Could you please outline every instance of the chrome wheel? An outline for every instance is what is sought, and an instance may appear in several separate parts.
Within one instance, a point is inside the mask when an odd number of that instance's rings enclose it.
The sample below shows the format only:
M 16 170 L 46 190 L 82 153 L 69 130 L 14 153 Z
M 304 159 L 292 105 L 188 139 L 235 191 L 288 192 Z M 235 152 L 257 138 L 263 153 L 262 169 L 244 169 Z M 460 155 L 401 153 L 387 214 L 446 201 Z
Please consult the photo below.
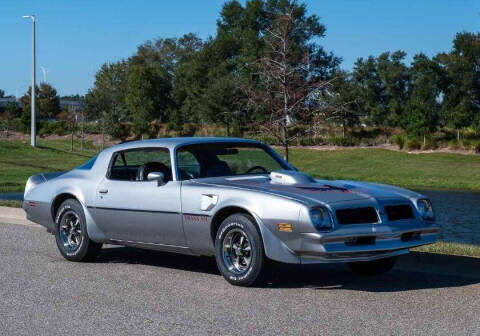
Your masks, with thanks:
M 228 269 L 230 271 L 237 274 L 241 274 L 247 271 L 250 266 L 252 257 L 251 256 L 251 245 L 249 240 L 244 231 L 237 229 L 231 229 L 226 235 L 223 241 L 222 252 L 225 265 Z
M 67 211 L 63 216 L 60 226 L 60 235 L 61 241 L 65 249 L 69 252 L 73 252 L 77 250 L 81 244 L 82 240 L 82 232 L 81 227 L 80 220 L 77 214 L 72 211 Z

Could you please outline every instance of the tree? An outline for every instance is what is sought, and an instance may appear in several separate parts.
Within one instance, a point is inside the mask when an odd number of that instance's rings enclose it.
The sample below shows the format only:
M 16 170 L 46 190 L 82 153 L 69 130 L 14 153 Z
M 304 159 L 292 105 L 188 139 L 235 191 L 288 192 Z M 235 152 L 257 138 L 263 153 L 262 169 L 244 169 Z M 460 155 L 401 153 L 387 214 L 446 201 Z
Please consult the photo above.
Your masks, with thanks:
M 100 121 L 103 132 L 108 134 L 115 138 L 125 141 L 128 135 L 124 122 L 128 121 L 130 114 L 126 105 L 125 98 L 127 89 L 128 65 L 127 61 L 121 61 L 114 63 L 105 63 L 95 75 L 95 80 L 93 89 L 89 90 L 86 96 L 86 106 L 87 112 L 91 117 Z
M 55 88 L 48 83 L 42 82 L 39 87 L 38 100 L 36 101 L 40 118 L 51 119 L 55 118 L 60 111 L 60 101 L 59 97 Z
M 29 87 L 26 93 L 21 97 L 20 101 L 22 109 L 22 112 L 20 120 L 20 124 L 22 125 L 24 132 L 31 132 L 31 87 Z M 38 99 L 39 90 L 38 86 L 35 86 L 35 100 L 37 103 Z M 39 117 L 38 119 L 36 115 L 36 120 L 37 122 L 36 129 L 38 129 L 38 123 Z
M 46 83 L 41 83 L 40 86 L 36 86 L 35 91 L 36 114 L 36 118 L 41 119 L 51 119 L 55 118 L 60 111 L 60 100 L 56 90 L 50 84 Z M 31 89 L 30 87 L 21 99 L 21 104 L 25 115 L 31 115 Z
M 295 2 L 289 1 L 267 1 L 266 6 L 266 11 L 270 16 L 271 25 L 265 28 L 264 33 L 265 49 L 261 58 L 252 65 L 253 74 L 258 77 L 258 84 L 254 87 L 248 87 L 247 93 L 252 107 L 266 113 L 266 117 L 263 121 L 262 128 L 275 137 L 284 148 L 286 161 L 289 157 L 289 142 L 298 136 L 293 127 L 297 120 L 316 121 L 312 117 L 320 115 L 319 111 L 325 109 L 323 96 L 328 93 L 326 80 L 329 76 L 328 69 L 332 66 L 332 62 L 325 63 L 325 52 L 313 40 L 324 36 L 325 28 L 315 15 L 307 16 L 305 5 L 299 5 Z
M 7 104 L 4 112 L 2 113 L 1 118 L 3 129 L 5 130 L 5 134 L 8 139 L 9 136 L 9 132 L 13 124 L 15 118 L 17 117 L 18 113 L 17 103 L 13 101 L 12 101 Z
M 436 130 L 439 118 L 441 88 L 442 78 L 444 77 L 442 69 L 438 63 L 430 59 L 425 54 L 419 54 L 414 56 L 414 60 L 411 67 L 411 82 L 409 92 L 409 98 L 405 110 L 405 123 L 407 130 L 410 134 L 419 135 L 423 136 L 425 146 L 426 136 Z
M 442 112 L 443 116 L 449 125 L 457 130 L 457 138 L 459 139 L 461 128 L 469 126 L 476 120 L 480 120 L 480 33 L 475 34 L 473 33 L 463 32 L 457 34 L 453 42 L 453 49 L 449 54 L 445 53 L 439 54 L 436 58 L 445 69 L 448 76 L 448 81 L 445 86 L 442 107 Z
M 129 76 L 127 85 L 126 104 L 132 114 L 133 126 L 133 130 L 137 138 L 141 138 L 146 131 L 148 130 L 150 122 L 160 115 L 162 106 L 161 98 L 165 98 L 157 88 L 161 87 L 158 82 L 159 79 L 154 73 L 149 66 L 143 65 L 135 65 L 129 71 Z
M 0 98 L 4 98 L 5 96 L 5 91 L 0 89 Z
M 367 117 L 367 122 L 372 125 L 379 126 L 383 125 L 394 126 L 400 126 L 402 116 L 408 96 L 409 73 L 408 68 L 403 61 L 406 55 L 403 51 L 397 51 L 393 53 L 385 52 L 377 57 L 370 56 L 366 59 L 360 58 L 356 61 L 353 73 L 353 80 L 358 84 L 360 96 L 359 103 Z
M 359 102 L 359 98 L 361 94 L 359 89 L 352 77 L 352 74 L 344 71 L 338 71 L 330 86 L 331 90 L 324 95 L 324 100 L 327 104 L 324 112 L 326 120 L 337 122 L 342 126 L 342 137 L 345 137 L 346 129 L 358 125 L 362 112 Z

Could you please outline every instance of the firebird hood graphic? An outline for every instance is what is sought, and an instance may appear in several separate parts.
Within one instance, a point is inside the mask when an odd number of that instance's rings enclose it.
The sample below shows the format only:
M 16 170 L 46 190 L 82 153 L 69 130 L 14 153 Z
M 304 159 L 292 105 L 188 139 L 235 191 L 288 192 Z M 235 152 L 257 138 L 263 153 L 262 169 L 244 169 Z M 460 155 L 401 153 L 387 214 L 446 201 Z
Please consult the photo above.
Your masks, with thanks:
M 317 202 L 331 204 L 341 202 L 346 202 L 360 200 L 365 200 L 373 198 L 378 199 L 398 199 L 416 197 L 422 196 L 421 195 L 411 191 L 391 186 L 365 182 L 347 181 L 339 180 L 335 181 L 325 180 L 315 180 L 315 182 L 302 184 L 284 185 L 272 183 L 268 177 L 262 176 L 254 176 L 250 177 L 239 177 L 211 178 L 198 180 L 197 183 L 219 186 L 220 187 L 231 187 L 276 194 L 282 196 L 295 199 L 306 202 Z

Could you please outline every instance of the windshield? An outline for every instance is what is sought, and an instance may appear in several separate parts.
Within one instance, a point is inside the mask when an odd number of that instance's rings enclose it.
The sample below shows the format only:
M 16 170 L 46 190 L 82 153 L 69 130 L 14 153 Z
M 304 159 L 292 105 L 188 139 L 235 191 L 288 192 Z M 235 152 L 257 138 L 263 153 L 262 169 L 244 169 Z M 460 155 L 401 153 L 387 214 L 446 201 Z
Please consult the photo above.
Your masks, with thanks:
M 180 180 L 185 180 L 197 178 L 229 176 L 255 174 L 266 174 L 272 171 L 284 169 L 291 170 L 287 164 L 273 154 L 273 150 L 266 146 L 254 143 L 206 143 L 204 144 L 194 144 L 181 147 L 177 152 L 177 163 Z

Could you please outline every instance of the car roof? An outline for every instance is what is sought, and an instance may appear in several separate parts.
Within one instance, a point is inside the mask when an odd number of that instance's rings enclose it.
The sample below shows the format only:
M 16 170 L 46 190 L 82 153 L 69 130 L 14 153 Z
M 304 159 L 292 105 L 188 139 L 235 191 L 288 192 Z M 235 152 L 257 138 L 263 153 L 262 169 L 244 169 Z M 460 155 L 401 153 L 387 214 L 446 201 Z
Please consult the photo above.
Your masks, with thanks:
M 180 146 L 192 144 L 232 142 L 250 143 L 263 144 L 262 142 L 255 140 L 251 139 L 228 137 L 177 137 L 175 138 L 163 138 L 144 140 L 131 141 L 123 143 L 107 148 L 104 152 L 113 152 L 121 150 L 126 150 L 144 147 L 164 147 L 172 150 L 177 147 Z

